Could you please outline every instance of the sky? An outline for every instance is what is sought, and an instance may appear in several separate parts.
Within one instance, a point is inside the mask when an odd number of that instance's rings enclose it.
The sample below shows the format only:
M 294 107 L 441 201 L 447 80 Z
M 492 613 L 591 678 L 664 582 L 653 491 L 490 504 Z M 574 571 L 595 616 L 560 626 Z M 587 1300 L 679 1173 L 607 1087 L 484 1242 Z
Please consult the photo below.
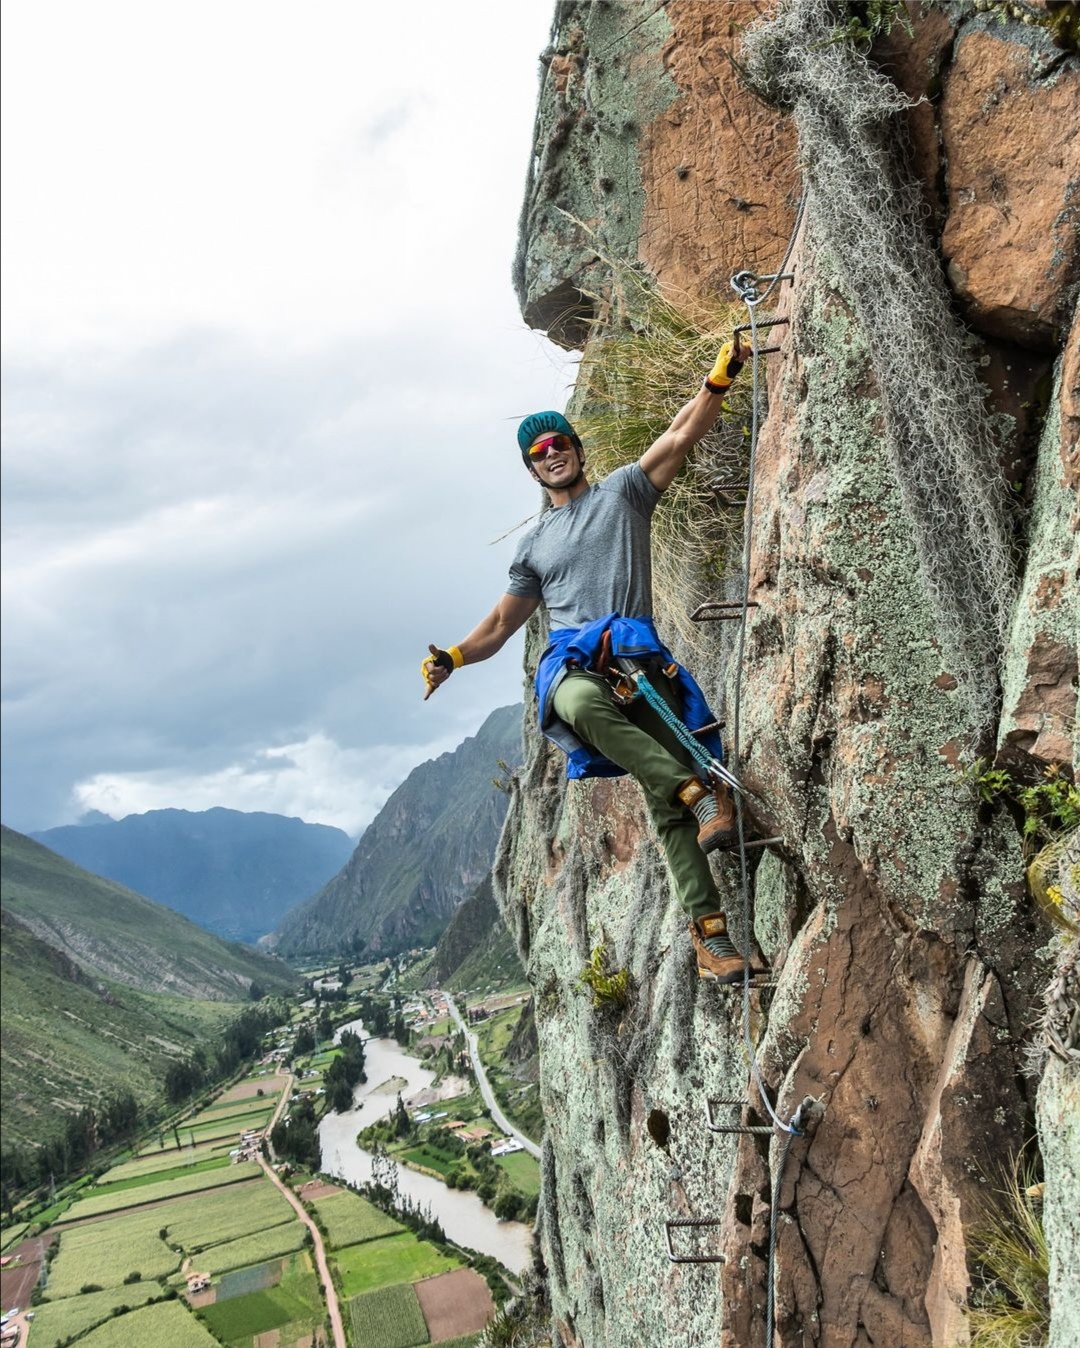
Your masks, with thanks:
M 116 818 L 157 808 L 268 810 L 359 832 L 412 767 L 472 735 L 492 709 L 523 697 L 520 637 L 486 665 L 464 669 L 426 703 L 418 667 L 428 645 L 458 642 L 502 593 L 516 535 L 495 542 L 540 507 L 513 440 L 517 419 L 542 407 L 564 407 L 574 372 L 568 359 L 521 321 L 509 277 L 553 0 L 412 0 L 404 6 L 240 0 L 151 5 L 110 0 L 5 0 L 3 31 L 2 822 L 23 831 L 64 824 L 95 808 Z

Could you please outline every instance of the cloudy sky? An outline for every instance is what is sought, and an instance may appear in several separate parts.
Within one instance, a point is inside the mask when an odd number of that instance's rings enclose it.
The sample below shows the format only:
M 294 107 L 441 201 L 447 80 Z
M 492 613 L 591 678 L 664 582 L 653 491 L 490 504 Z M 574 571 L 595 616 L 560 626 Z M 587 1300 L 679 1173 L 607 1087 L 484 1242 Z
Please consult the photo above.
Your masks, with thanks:
M 516 418 L 543 406 L 563 406 L 572 372 L 562 354 L 522 325 L 508 280 L 552 0 L 412 0 L 405 6 L 241 0 L 148 5 L 142 0 L 6 0 L 3 31 L 3 822 L 23 830 L 69 822 L 90 807 L 117 816 L 163 806 L 277 811 L 358 831 L 413 766 L 474 732 L 490 709 L 521 697 L 520 643 L 422 703 L 418 666 L 428 641 L 458 641 L 501 593 L 514 540 L 492 542 L 539 506 L 513 445 Z

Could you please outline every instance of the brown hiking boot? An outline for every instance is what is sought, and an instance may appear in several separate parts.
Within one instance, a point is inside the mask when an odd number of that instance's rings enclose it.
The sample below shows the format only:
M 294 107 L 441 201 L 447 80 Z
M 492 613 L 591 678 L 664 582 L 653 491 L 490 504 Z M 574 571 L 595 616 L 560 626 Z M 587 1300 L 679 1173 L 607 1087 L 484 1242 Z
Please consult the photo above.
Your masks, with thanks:
M 689 928 L 696 957 L 699 977 L 727 984 L 741 981 L 744 973 L 744 957 L 734 946 L 727 933 L 726 916 L 722 911 L 689 922 Z M 751 975 L 762 971 L 751 969 Z
M 738 835 L 734 803 L 727 787 L 722 785 L 711 787 L 704 785 L 698 778 L 694 777 L 687 780 L 676 792 L 677 799 L 695 815 L 699 824 L 697 843 L 705 853 L 738 846 Z

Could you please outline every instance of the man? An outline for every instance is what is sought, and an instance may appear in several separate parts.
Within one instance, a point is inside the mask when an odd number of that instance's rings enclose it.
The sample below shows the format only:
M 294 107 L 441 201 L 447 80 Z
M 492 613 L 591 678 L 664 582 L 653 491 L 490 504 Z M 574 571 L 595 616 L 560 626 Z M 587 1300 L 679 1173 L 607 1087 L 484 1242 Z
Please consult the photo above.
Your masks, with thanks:
M 568 776 L 632 774 L 641 786 L 666 855 L 675 890 L 688 916 L 700 976 L 726 983 L 741 980 L 745 961 L 730 940 L 706 853 L 738 844 L 735 813 L 728 790 L 699 779 L 693 760 L 659 712 L 640 697 L 621 705 L 612 693 L 613 656 L 630 655 L 646 666 L 648 678 L 674 712 L 695 732 L 713 720 L 699 688 L 661 644 L 652 621 L 650 529 L 653 510 L 694 446 L 708 433 L 722 409 L 722 397 L 741 368 L 746 354 L 737 342 L 726 342 L 700 392 L 678 412 L 671 424 L 636 463 L 619 468 L 598 484 L 588 482 L 583 445 L 569 422 L 559 412 L 545 411 L 526 418 L 518 429 L 518 443 L 527 468 L 548 494 L 550 507 L 520 543 L 510 569 L 510 584 L 492 612 L 457 645 L 444 650 L 432 644 L 421 668 L 426 683 L 425 700 L 459 667 L 492 657 L 543 603 L 549 612 L 552 636 L 535 676 L 542 730 L 568 753 Z M 699 737 L 709 747 L 708 731 Z

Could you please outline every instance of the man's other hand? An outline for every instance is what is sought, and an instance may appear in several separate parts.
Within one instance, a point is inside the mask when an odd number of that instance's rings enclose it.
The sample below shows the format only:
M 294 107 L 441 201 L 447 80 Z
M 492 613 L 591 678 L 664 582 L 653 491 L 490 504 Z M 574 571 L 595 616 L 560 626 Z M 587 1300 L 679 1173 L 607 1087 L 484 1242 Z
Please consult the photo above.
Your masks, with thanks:
M 456 648 L 445 650 L 429 643 L 429 655 L 425 657 L 421 664 L 421 672 L 426 684 L 423 700 L 427 700 L 450 676 L 454 669 L 460 666 L 462 662 L 460 654 Z

